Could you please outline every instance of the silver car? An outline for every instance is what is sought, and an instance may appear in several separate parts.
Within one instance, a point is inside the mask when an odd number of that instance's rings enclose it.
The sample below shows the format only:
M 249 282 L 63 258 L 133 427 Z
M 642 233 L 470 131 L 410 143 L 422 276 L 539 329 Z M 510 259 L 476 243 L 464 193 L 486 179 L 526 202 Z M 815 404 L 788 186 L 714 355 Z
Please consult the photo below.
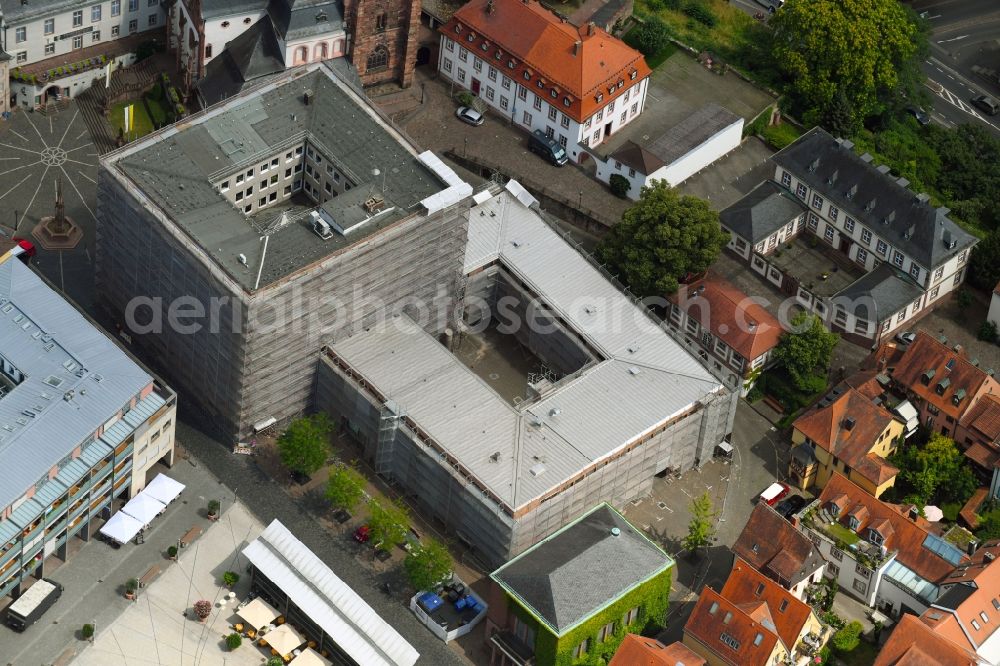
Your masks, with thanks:
M 461 106 L 457 109 L 456 116 L 462 121 L 474 126 L 482 125 L 484 121 L 484 116 L 476 110 L 470 107 Z

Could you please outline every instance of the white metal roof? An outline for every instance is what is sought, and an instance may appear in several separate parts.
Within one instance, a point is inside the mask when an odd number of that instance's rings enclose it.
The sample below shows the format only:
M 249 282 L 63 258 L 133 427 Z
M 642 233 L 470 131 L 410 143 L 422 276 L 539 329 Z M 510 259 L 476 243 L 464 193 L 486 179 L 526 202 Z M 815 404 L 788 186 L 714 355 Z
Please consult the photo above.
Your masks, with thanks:
M 112 341 L 21 261 L 9 259 L 0 263 L 0 354 L 23 375 L 24 379 L 0 399 L 0 510 L 14 501 L 57 463 L 69 454 L 153 380 Z
M 144 525 L 147 525 L 165 509 L 165 504 L 143 491 L 138 494 L 122 507 L 121 511 L 138 520 Z
M 151 482 L 147 484 L 141 494 L 146 495 L 158 500 L 164 504 L 168 504 L 181 494 L 186 486 L 160 472 Z
M 99 532 L 108 536 L 123 544 L 128 543 L 143 527 L 144 523 L 136 518 L 121 511 L 118 511 L 112 515 L 110 519 L 100 528 Z
M 337 642 L 338 646 L 356 662 L 368 666 L 413 666 L 420 654 L 408 643 L 357 594 L 278 520 L 274 520 L 261 534 L 243 550 L 243 554 L 259 571 L 288 595 L 291 601 Z
M 574 329 L 606 358 L 561 380 L 543 399 L 514 407 L 407 317 L 401 315 L 337 342 L 332 349 L 382 393 L 400 405 L 407 415 L 511 508 L 521 507 L 678 415 L 709 394 L 722 389 L 721 384 L 582 255 L 578 253 L 513 193 L 505 191 L 472 209 L 465 263 L 466 273 L 497 260 L 529 286 Z
M 33 611 L 43 599 L 45 599 L 55 588 L 55 584 L 43 579 L 37 581 L 20 597 L 16 601 L 12 603 L 8 610 L 18 614 L 22 617 L 25 617 Z

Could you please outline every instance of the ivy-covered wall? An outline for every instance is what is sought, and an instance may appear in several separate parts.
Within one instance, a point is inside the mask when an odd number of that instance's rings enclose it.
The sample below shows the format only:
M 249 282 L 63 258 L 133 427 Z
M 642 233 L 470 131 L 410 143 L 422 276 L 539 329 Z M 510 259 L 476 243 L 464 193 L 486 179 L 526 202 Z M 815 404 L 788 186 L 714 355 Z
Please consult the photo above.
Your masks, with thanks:
M 535 628 L 536 634 L 534 649 L 536 666 L 602 666 L 609 661 L 627 633 L 651 634 L 657 632 L 664 624 L 668 607 L 673 568 L 671 567 L 630 592 L 559 639 L 534 618 L 513 599 L 509 601 L 510 609 L 526 624 Z M 611 621 L 615 622 L 614 634 L 602 643 L 598 643 L 598 631 Z M 580 660 L 573 657 L 573 650 L 586 638 L 591 639 L 587 653 Z M 631 625 L 622 625 L 625 613 L 636 607 L 640 608 L 637 620 Z

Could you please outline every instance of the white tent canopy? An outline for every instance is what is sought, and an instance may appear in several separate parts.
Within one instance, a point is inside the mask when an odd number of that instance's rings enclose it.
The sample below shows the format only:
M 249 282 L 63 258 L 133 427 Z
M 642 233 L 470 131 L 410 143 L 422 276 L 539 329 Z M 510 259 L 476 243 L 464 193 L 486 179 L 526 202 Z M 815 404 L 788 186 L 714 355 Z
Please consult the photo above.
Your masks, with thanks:
M 380 617 L 370 606 L 282 524 L 275 519 L 260 536 L 241 551 L 259 572 L 285 593 L 294 604 L 335 642 L 337 646 L 355 661 L 366 666 L 414 666 L 420 654 L 387 622 Z
M 131 516 L 119 511 L 111 516 L 111 518 L 98 530 L 103 534 L 123 544 L 128 542 L 143 528 L 144 523 Z
M 297 648 L 306 642 L 304 637 L 287 623 L 279 626 L 275 629 L 266 633 L 264 637 L 268 644 L 282 656 L 289 655 Z
M 244 607 L 238 610 L 237 614 L 241 618 L 250 626 L 257 630 L 271 623 L 279 614 L 274 608 L 260 598 L 256 598 L 251 601 Z
M 143 526 L 147 525 L 166 508 L 164 503 L 157 500 L 150 496 L 143 493 L 139 493 L 126 504 L 120 511 L 125 513 L 140 521 Z
M 289 666 L 330 666 L 331 662 L 323 657 L 314 650 L 310 648 L 307 648 L 302 651 L 300 655 L 296 657 L 291 661 Z
M 141 494 L 145 494 L 165 504 L 169 504 L 184 490 L 186 486 L 164 474 L 160 473 L 148 484 Z

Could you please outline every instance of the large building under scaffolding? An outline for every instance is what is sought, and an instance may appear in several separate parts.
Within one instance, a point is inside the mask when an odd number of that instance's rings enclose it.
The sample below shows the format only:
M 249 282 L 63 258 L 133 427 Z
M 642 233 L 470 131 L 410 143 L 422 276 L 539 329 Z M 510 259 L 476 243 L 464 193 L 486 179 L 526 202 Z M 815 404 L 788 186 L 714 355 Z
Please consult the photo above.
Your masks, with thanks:
M 666 469 L 684 471 L 708 459 L 714 446 L 730 433 L 737 397 L 581 254 L 562 239 L 538 214 L 532 198 L 513 182 L 499 195 L 480 194 L 471 212 L 464 270 L 466 275 L 463 326 L 440 342 L 402 313 L 385 323 L 338 339 L 323 352 L 316 404 L 347 424 L 363 443 L 367 459 L 493 566 L 516 555 L 603 500 L 618 506 L 649 491 L 655 474 Z M 503 397 L 495 388 L 503 369 L 478 371 L 453 353 L 455 339 L 487 334 L 515 339 L 515 351 L 532 355 L 548 372 L 533 373 L 523 395 Z
M 471 188 L 430 152 L 420 154 L 369 105 L 366 99 L 325 65 L 311 65 L 251 90 L 103 157 L 98 182 L 97 282 L 102 305 L 119 320 L 147 359 L 194 399 L 222 436 L 235 441 L 249 434 L 256 423 L 284 420 L 305 411 L 311 398 L 318 351 L 326 341 L 367 324 L 381 312 L 407 302 L 454 302 L 461 274 Z

